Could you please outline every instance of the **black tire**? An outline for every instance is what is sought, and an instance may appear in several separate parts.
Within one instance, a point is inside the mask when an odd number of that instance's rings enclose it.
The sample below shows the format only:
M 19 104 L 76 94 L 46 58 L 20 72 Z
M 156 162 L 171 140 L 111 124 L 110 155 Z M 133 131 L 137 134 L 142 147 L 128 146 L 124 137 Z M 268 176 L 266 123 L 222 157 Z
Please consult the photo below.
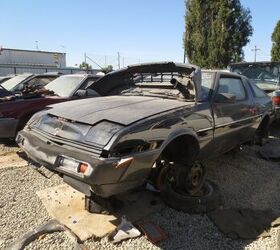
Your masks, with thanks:
M 222 203 L 220 192 L 217 185 L 211 182 L 206 181 L 203 188 L 206 190 L 206 194 L 199 196 L 192 196 L 175 191 L 171 184 L 167 182 L 164 188 L 161 193 L 162 198 L 165 203 L 172 208 L 188 213 L 205 213 L 214 210 L 219 207 Z

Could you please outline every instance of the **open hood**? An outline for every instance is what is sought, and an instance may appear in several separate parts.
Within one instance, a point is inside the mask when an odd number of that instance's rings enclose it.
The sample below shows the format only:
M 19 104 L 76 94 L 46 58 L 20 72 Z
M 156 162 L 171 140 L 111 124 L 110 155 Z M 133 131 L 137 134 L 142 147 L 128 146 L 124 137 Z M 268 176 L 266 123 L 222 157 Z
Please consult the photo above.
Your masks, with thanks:
M 194 65 L 188 64 L 169 62 L 153 62 L 155 63 L 150 63 L 131 65 L 122 69 L 109 73 L 95 82 L 93 86 L 94 90 L 103 96 L 111 93 L 116 94 L 113 90 L 126 86 L 131 85 L 129 79 L 133 78 L 137 74 L 144 76 L 147 74 L 158 74 L 162 73 L 163 74 L 176 72 L 187 76 L 193 81 L 194 85 L 195 95 L 195 99 L 198 100 L 201 94 L 201 71 L 199 67 Z

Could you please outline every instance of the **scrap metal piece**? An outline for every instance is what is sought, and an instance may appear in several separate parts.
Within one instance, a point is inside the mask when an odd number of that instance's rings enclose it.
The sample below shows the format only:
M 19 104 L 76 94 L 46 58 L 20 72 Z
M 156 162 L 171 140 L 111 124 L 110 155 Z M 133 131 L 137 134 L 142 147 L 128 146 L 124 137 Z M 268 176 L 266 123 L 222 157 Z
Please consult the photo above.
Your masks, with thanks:
M 154 223 L 150 221 L 146 221 L 146 222 L 139 223 L 138 225 L 143 232 L 146 236 L 153 244 L 167 239 L 167 235 L 166 234 L 159 226 Z
M 68 228 L 55 219 L 53 219 L 49 221 L 26 233 L 24 236 L 17 240 L 8 247 L 8 249 L 13 250 L 22 250 L 29 244 L 33 241 L 37 239 L 44 234 L 58 232 L 69 231 L 71 237 L 76 244 L 75 247 L 76 250 L 83 250 L 87 249 L 85 247 L 77 236 Z
M 112 237 L 113 243 L 118 243 L 126 239 L 135 238 L 140 236 L 141 234 L 141 232 L 135 227 L 134 227 L 132 223 L 127 220 L 125 216 L 122 216 L 122 219 L 120 224 L 117 228 L 116 230 L 111 237 Z

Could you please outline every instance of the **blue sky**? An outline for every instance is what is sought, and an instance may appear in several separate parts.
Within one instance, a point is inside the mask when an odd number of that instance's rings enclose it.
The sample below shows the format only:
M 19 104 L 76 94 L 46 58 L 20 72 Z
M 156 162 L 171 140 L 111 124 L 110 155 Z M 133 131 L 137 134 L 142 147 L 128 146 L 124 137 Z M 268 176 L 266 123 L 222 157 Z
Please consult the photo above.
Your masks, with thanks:
M 116 66 L 118 50 L 121 56 L 121 66 L 127 64 L 155 60 L 170 60 L 183 61 L 182 36 L 184 29 L 184 0 L 143 0 L 139 1 L 123 0 L 82 0 L 78 1 L 70 0 L 36 0 L 10 0 L 1 2 L 0 27 L 0 45 L 10 48 L 35 49 L 37 40 L 40 50 L 53 50 L 67 53 L 67 64 L 71 66 L 82 62 L 85 51 L 90 58 L 103 66 L 106 63 Z M 251 9 L 254 33 L 249 44 L 244 48 L 246 61 L 252 61 L 255 55 L 251 50 L 255 44 L 261 49 L 258 53 L 257 60 L 270 60 L 271 34 L 277 22 L 280 18 L 280 0 L 265 1 L 261 0 L 241 0 L 242 5 Z

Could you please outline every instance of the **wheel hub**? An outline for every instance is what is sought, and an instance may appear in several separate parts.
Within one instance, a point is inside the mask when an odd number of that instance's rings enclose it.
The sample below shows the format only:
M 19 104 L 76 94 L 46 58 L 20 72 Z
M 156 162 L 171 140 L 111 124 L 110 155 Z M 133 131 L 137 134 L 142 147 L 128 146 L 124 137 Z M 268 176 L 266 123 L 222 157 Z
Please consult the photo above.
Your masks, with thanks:
M 180 164 L 164 164 L 158 174 L 156 182 L 156 186 L 161 192 L 164 187 L 166 182 L 172 183 L 174 187 L 190 194 L 193 195 L 200 191 L 205 181 L 205 175 L 204 166 L 200 163 L 195 163 L 189 168 L 184 165 Z
M 177 172 L 178 177 L 177 178 L 177 187 L 188 193 L 192 195 L 196 194 L 202 187 L 205 181 L 205 173 L 203 165 L 199 163 L 194 163 L 190 168 L 186 168 L 186 167 L 180 171 Z

